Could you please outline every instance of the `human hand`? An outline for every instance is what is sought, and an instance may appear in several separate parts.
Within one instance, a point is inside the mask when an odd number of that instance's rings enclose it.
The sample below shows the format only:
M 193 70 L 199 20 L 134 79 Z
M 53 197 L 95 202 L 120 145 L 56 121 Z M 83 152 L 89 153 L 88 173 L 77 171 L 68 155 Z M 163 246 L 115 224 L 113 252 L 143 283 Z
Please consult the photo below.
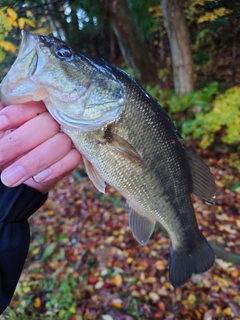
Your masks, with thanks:
M 19 105 L 12 105 L 4 108 L 0 104 L 0 165 L 1 179 L 4 184 L 9 187 L 13 187 L 23 183 L 44 193 L 48 192 L 59 180 L 68 174 L 79 164 L 81 157 L 78 151 L 72 148 L 72 143 L 70 138 L 65 134 L 60 131 L 60 126 L 50 115 L 42 102 L 30 102 Z

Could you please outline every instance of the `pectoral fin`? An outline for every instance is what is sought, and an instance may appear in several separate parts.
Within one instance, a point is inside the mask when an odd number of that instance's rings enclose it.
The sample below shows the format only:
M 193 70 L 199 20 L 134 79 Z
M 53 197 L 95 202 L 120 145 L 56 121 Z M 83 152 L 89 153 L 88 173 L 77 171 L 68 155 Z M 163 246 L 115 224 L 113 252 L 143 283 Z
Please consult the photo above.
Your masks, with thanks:
M 155 220 L 144 215 L 139 214 L 139 213 L 134 210 L 128 202 L 129 211 L 128 209 L 129 219 L 129 226 L 134 236 L 141 245 L 146 245 L 154 230 L 155 225 L 156 221 Z
M 87 172 L 88 176 L 95 186 L 100 192 L 105 193 L 105 182 L 103 179 L 96 170 L 92 163 L 87 160 L 84 156 L 82 156 L 86 172 Z
M 198 155 L 193 152 L 189 151 L 186 150 L 186 152 L 190 167 L 191 171 L 193 186 L 193 194 L 203 200 L 212 204 L 215 202 L 216 188 L 214 177 L 210 171 L 209 167 L 204 163 Z
M 144 165 L 144 163 L 140 156 L 132 145 L 130 144 L 124 139 L 123 138 L 107 129 L 105 131 L 106 146 L 110 149 L 114 151 L 118 152 L 123 156 L 131 161 L 136 163 L 140 165 Z

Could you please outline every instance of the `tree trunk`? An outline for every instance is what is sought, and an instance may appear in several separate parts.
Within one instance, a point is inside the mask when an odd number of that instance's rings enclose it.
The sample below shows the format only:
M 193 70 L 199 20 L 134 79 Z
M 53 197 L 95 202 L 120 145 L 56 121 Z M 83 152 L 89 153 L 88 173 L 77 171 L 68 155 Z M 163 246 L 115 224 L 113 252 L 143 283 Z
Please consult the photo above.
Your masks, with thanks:
M 170 45 L 175 88 L 176 93 L 180 94 L 186 92 L 192 91 L 194 88 L 193 65 L 191 52 L 190 41 L 190 37 L 189 32 L 184 14 L 183 7 L 183 1 L 175 0 L 162 0 L 162 6 L 164 21 L 168 36 Z
M 111 0 L 106 2 L 107 4 L 106 8 L 110 18 L 113 30 L 118 40 L 119 45 L 121 52 L 128 67 L 132 68 L 140 74 L 140 79 L 142 83 L 146 83 L 154 85 L 160 82 L 159 80 L 156 67 L 154 63 L 153 63 L 145 45 L 141 40 L 136 27 L 134 23 L 129 5 L 127 0 L 117 0 L 111 1 Z

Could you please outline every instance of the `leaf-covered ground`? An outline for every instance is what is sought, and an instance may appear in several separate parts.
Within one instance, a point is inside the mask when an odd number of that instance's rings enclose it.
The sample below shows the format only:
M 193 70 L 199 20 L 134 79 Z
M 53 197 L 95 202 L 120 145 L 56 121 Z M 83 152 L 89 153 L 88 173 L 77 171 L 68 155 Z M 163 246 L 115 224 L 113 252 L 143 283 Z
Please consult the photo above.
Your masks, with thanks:
M 51 193 L 45 205 L 31 218 L 32 240 L 26 264 L 10 308 L 6 310 L 1 319 L 69 319 L 73 320 L 84 319 L 121 320 L 144 319 L 240 319 L 240 206 L 239 179 L 236 171 L 228 166 L 222 157 L 219 161 L 210 155 L 205 154 L 215 176 L 218 190 L 216 205 L 210 206 L 193 197 L 197 218 L 201 229 L 211 243 L 223 247 L 223 259 L 218 258 L 211 270 L 199 275 L 194 275 L 190 281 L 180 288 L 175 289 L 170 285 L 168 277 L 168 263 L 171 246 L 169 236 L 157 227 L 147 246 L 140 246 L 133 237 L 128 225 L 128 217 L 125 210 L 124 199 L 109 186 L 105 195 L 99 194 L 86 176 L 79 180 L 71 176 L 63 180 Z M 238 259 L 234 263 L 226 262 L 230 259 Z

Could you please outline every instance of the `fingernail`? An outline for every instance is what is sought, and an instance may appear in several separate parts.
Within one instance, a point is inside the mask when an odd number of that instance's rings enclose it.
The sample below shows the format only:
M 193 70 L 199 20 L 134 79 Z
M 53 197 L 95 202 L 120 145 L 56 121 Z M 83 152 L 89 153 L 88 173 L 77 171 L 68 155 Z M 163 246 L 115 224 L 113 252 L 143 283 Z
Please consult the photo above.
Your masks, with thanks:
M 1 179 L 4 185 L 5 184 L 7 186 L 13 186 L 21 179 L 25 176 L 25 170 L 23 166 L 17 166 L 7 169 L 4 170 L 1 175 Z
M 0 115 L 0 130 L 4 129 L 8 126 L 9 122 L 7 117 L 4 115 Z
M 51 170 L 52 169 L 48 168 L 44 170 L 33 177 L 36 182 L 42 182 L 46 180 L 47 180 L 47 179 L 51 174 Z

